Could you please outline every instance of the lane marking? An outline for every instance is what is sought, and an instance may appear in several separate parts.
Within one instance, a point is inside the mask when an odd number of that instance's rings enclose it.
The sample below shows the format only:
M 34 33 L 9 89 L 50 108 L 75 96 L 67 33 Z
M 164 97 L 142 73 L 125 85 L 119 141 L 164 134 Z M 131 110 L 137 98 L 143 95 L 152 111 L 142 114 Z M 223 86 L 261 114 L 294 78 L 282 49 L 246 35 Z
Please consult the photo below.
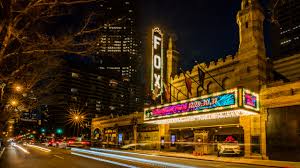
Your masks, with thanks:
M 1 158 L 6 148 L 4 147 L 0 154 L 0 158 Z
M 140 168 L 135 166 L 134 166 L 118 162 L 108 160 L 94 157 L 90 156 L 77 153 L 73 152 L 71 152 L 71 154 L 87 158 L 103 162 L 105 162 L 117 165 L 126 167 L 131 168 Z
M 153 165 L 157 165 L 169 167 L 182 168 L 197 168 L 192 166 L 188 166 L 181 164 L 171 163 L 159 161 L 147 159 L 138 158 L 134 157 L 119 155 L 115 154 L 111 154 L 107 153 L 99 152 L 88 150 L 81 149 L 75 148 L 71 148 L 72 151 L 86 153 L 94 155 L 107 157 L 120 159 L 123 160 L 131 161 L 136 162 L 147 163 Z
M 63 157 L 56 155 L 52 155 L 54 156 L 61 159 L 65 159 Z
M 29 151 L 24 148 L 16 144 L 12 146 L 16 147 L 21 150 L 25 153 L 30 154 L 30 152 L 27 152 Z

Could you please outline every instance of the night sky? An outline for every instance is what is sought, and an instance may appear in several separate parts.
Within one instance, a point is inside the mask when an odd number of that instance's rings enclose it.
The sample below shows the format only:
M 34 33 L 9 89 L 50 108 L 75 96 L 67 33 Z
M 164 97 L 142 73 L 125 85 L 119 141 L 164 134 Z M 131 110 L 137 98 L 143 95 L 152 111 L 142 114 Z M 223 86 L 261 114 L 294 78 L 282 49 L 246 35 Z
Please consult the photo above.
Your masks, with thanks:
M 241 0 L 218 0 L 216 1 L 202 0 L 141 0 L 139 11 L 141 15 L 141 30 L 148 30 L 155 25 L 161 27 L 170 34 L 175 35 L 176 39 L 176 47 L 181 54 L 181 66 L 185 69 L 190 69 L 194 64 L 194 59 L 201 61 L 211 61 L 229 55 L 233 55 L 237 52 L 239 41 L 238 26 L 236 23 L 236 14 L 240 8 Z

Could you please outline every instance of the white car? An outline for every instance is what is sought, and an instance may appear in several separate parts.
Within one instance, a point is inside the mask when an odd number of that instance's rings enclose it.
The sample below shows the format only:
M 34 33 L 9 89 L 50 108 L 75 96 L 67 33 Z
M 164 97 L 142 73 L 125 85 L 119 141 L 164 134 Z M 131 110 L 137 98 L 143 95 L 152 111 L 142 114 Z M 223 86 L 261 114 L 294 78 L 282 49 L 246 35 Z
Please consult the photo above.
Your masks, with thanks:
M 238 143 L 234 143 L 230 142 L 231 143 L 222 143 L 218 145 L 218 156 L 222 155 L 231 154 L 236 155 L 240 155 L 241 153 L 240 147 Z
M 67 142 L 64 140 L 57 140 L 55 143 L 55 147 L 62 148 L 66 148 L 67 146 Z

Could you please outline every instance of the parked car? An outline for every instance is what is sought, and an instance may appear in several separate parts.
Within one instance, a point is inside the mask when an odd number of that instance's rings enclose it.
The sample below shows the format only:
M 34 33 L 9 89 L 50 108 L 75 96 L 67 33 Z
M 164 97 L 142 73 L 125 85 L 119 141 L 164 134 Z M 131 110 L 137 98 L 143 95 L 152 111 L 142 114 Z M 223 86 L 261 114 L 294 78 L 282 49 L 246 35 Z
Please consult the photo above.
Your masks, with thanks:
M 223 142 L 225 143 L 218 144 L 218 156 L 223 155 L 240 155 L 241 153 L 240 147 L 238 143 L 239 142 Z

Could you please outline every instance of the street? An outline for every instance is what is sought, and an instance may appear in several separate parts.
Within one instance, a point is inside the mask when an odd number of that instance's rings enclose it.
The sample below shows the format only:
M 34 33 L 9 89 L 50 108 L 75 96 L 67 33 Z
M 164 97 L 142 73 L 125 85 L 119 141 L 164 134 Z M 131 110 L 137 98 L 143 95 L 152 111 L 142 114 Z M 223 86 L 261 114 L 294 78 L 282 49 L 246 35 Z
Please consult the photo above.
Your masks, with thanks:
M 0 160 L 0 167 L 3 168 L 69 168 L 83 168 L 87 167 L 92 168 L 104 167 L 102 168 L 131 167 L 131 168 L 138 167 L 162 167 L 193 168 L 197 167 L 210 168 L 250 168 L 254 167 L 261 168 L 264 166 L 260 166 L 241 164 L 227 163 L 223 162 L 211 161 L 177 158 L 145 154 L 141 154 L 124 151 L 116 151 L 96 148 L 86 149 L 73 148 L 69 150 L 54 148 L 48 148 L 52 151 L 49 151 L 43 148 L 24 146 L 19 145 L 19 147 L 13 146 L 7 146 Z

